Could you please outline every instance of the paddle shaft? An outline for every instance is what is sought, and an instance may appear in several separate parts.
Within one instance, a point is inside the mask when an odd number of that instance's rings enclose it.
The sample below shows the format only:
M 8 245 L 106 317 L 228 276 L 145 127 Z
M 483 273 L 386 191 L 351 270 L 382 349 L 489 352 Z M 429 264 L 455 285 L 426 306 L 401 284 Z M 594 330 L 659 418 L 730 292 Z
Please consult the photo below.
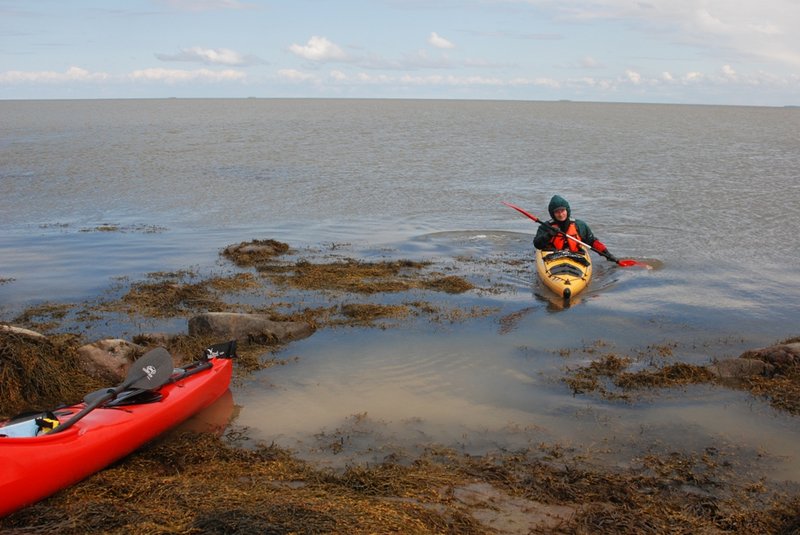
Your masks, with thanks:
M 111 388 L 103 395 L 87 403 L 84 408 L 62 424 L 53 429 L 49 434 L 62 432 L 71 427 L 92 411 L 109 401 L 115 398 L 122 392 L 132 386 L 151 390 L 161 387 L 169 380 L 173 370 L 173 363 L 170 354 L 162 348 L 158 348 L 147 353 L 135 362 L 131 367 L 125 381 L 115 388 Z
M 560 234 L 577 243 L 600 254 L 606 258 L 619 264 L 621 262 L 605 251 L 599 251 L 591 246 L 559 229 L 547 224 L 523 209 L 507 202 L 503 202 L 503 204 L 516 210 L 542 226 Z

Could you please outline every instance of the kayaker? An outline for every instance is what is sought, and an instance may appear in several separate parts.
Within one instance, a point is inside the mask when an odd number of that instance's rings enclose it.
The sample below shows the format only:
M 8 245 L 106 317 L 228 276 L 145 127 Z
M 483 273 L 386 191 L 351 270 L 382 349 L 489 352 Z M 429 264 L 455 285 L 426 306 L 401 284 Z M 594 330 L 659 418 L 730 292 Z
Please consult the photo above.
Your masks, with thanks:
M 543 250 L 569 250 L 575 252 L 580 251 L 580 245 L 557 231 L 559 230 L 587 244 L 611 261 L 617 262 L 616 258 L 610 253 L 605 245 L 595 237 L 589 226 L 582 220 L 571 218 L 571 209 L 567 200 L 558 195 L 554 195 L 549 202 L 548 209 L 551 219 L 544 225 L 540 225 L 533 242 L 535 248 Z

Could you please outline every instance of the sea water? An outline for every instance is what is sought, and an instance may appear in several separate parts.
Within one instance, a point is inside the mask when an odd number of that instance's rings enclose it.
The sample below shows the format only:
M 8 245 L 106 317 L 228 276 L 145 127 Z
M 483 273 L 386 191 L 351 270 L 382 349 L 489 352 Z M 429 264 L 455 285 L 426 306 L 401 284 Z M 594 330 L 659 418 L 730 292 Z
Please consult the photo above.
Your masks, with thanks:
M 552 442 L 612 454 L 615 463 L 650 449 L 729 447 L 779 477 L 800 481 L 797 421 L 744 392 L 707 385 L 647 393 L 626 402 L 573 392 L 562 380 L 567 372 L 608 353 L 634 357 L 634 370 L 676 362 L 704 364 L 800 334 L 800 176 L 800 109 L 779 108 L 552 102 L 364 100 L 167 100 L 0 101 L 0 320 L 9 321 L 32 304 L 92 300 L 120 280 L 140 280 L 151 272 L 192 268 L 209 271 L 223 268 L 218 252 L 227 245 L 253 239 L 278 239 L 300 250 L 336 249 L 340 254 L 365 259 L 405 258 L 431 260 L 468 277 L 480 290 L 438 299 L 449 305 L 490 311 L 453 322 L 408 321 L 385 329 L 326 329 L 281 351 L 288 364 L 255 374 L 233 388 L 239 424 L 255 439 L 275 442 L 333 463 L 329 445 L 339 440 L 344 452 L 373 459 L 434 442 L 476 453 Z M 510 201 L 545 219 L 548 200 L 556 192 L 570 200 L 574 217 L 582 218 L 617 257 L 645 259 L 658 269 L 618 268 L 597 256 L 593 286 L 570 308 L 559 307 L 535 282 L 530 261 L 535 224 L 500 203 Z M 110 324 L 90 327 L 89 336 L 130 337 L 142 326 Z

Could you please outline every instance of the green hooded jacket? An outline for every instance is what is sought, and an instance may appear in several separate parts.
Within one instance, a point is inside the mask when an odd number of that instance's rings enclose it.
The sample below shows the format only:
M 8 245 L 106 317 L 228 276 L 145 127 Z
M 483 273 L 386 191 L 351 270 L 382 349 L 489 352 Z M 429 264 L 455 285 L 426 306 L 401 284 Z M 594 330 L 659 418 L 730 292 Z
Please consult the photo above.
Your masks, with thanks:
M 571 218 L 571 208 L 567 200 L 559 195 L 554 195 L 549 202 L 548 209 L 551 219 L 545 223 L 549 226 L 557 225 L 562 231 L 566 232 L 569 226 L 570 222 L 574 222 L 581 240 L 591 247 L 597 239 L 587 224 L 581 220 Z M 534 246 L 538 249 L 545 249 L 552 248 L 551 239 L 554 235 L 554 231 L 549 230 L 545 225 L 540 225 L 533 242 Z M 560 223 L 555 222 L 554 211 L 561 207 L 566 208 L 568 217 L 564 222 Z

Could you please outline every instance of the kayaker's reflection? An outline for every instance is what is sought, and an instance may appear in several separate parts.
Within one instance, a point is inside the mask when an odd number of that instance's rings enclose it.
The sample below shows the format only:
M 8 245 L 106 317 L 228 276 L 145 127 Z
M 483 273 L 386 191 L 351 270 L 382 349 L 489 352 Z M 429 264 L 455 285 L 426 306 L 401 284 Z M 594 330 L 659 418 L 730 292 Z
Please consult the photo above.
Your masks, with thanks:
M 582 301 L 582 296 L 574 296 L 568 299 L 556 295 L 544 288 L 542 291 L 534 291 L 534 296 L 537 301 L 546 303 L 546 311 L 552 313 L 557 313 L 568 309 L 578 304 Z

